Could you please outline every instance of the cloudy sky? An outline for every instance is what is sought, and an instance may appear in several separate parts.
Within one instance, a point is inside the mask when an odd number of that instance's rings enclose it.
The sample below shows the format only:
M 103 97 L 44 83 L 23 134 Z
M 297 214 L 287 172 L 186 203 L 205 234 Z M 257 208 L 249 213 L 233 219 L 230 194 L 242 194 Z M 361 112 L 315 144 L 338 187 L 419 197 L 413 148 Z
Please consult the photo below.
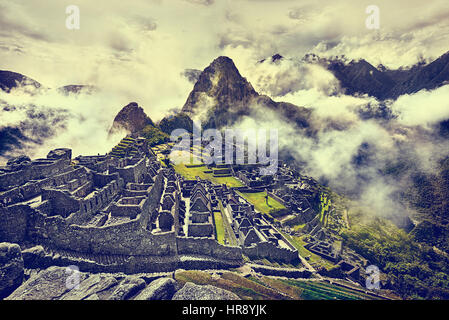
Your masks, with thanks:
M 361 121 L 357 110 L 366 105 L 376 106 L 379 102 L 368 96 L 352 97 L 340 93 L 338 81 L 330 72 L 317 65 L 309 65 L 298 62 L 306 53 L 314 53 L 322 57 L 345 55 L 349 59 L 365 59 L 374 65 L 382 64 L 390 68 L 408 67 L 421 60 L 432 61 L 449 50 L 449 6 L 446 0 L 423 1 L 419 0 L 372 1 L 358 0 L 183 0 L 69 0 L 0 0 L 0 69 L 23 73 L 51 89 L 70 84 L 91 84 L 101 89 L 94 95 L 63 95 L 55 90 L 49 90 L 37 95 L 29 95 L 17 90 L 9 94 L 0 92 L 0 128 L 19 127 L 29 137 L 39 132 L 51 137 L 40 143 L 25 144 L 18 152 L 28 154 L 31 158 L 44 157 L 54 147 L 71 147 L 74 155 L 107 153 L 123 136 L 108 138 L 107 133 L 117 112 L 130 101 L 136 101 L 154 121 L 160 120 L 169 111 L 183 106 L 194 84 L 184 75 L 187 69 L 205 69 L 217 56 L 226 55 L 233 59 L 241 74 L 249 80 L 258 92 L 269 95 L 278 101 L 286 101 L 312 109 L 323 129 L 314 140 L 295 134 L 294 130 L 268 113 L 242 120 L 242 126 L 279 128 L 280 144 L 307 163 L 305 173 L 317 178 L 327 178 L 332 186 L 361 189 L 359 176 L 365 179 L 362 198 L 379 212 L 396 211 L 394 193 L 402 188 L 402 184 L 384 180 L 378 173 L 389 162 L 406 152 L 421 170 L 433 171 L 435 162 L 449 146 L 447 141 L 434 141 L 431 129 L 438 122 L 448 118 L 448 86 L 401 97 L 391 104 L 390 109 L 399 117 L 386 125 L 372 120 Z M 362 168 L 354 168 L 352 161 L 362 143 L 368 143 L 375 152 L 371 164 Z M 70 31 L 66 26 L 66 8 L 73 5 L 80 9 L 80 29 Z M 367 6 L 379 7 L 380 29 L 366 28 Z M 277 53 L 287 58 L 276 64 L 258 62 Z M 344 130 L 326 130 L 327 121 L 340 123 Z M 15 153 L 0 157 L 0 164 Z M 400 141 L 402 150 L 396 148 Z
M 181 74 L 186 68 L 203 69 L 217 56 L 226 55 L 232 58 L 243 75 L 257 86 L 252 66 L 254 62 L 277 53 L 290 57 L 301 57 L 306 53 L 313 52 L 323 56 L 344 54 L 351 58 L 364 58 L 376 65 L 380 63 L 390 67 L 414 64 L 421 57 L 428 59 L 436 58 L 448 50 L 447 41 L 449 34 L 449 6 L 446 0 L 361 1 L 357 0 L 336 1 L 286 0 L 134 0 L 130 1 L 106 0 L 93 1 L 31 0 L 0 0 L 0 69 L 20 72 L 50 87 L 72 84 L 94 84 L 115 93 L 107 103 L 113 114 L 129 101 L 138 101 L 153 119 L 160 119 L 165 111 L 183 105 L 193 85 Z M 380 30 L 370 30 L 364 25 L 368 15 L 365 11 L 368 5 L 377 5 L 380 10 Z M 66 8 L 71 4 L 80 8 L 80 30 L 66 29 Z

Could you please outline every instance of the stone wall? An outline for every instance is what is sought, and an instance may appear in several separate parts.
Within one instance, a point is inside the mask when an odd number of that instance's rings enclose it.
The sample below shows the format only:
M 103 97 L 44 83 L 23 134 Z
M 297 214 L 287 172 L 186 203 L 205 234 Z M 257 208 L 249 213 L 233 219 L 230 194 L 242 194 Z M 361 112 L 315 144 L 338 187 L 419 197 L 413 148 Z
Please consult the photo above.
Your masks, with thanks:
M 63 217 L 67 217 L 72 213 L 80 210 L 80 201 L 76 200 L 68 191 L 63 190 L 47 189 L 42 190 L 42 201 L 48 200 L 50 202 L 51 208 L 49 215 L 59 214 Z
M 94 212 L 102 208 L 106 205 L 110 203 L 110 202 L 121 190 L 122 182 L 121 178 L 120 181 L 114 180 L 108 183 L 94 194 L 87 198 L 82 199 L 78 200 L 81 202 L 81 208 L 80 210 L 87 213 Z
M 187 237 L 177 237 L 177 241 L 178 251 L 179 254 L 195 254 L 204 255 L 226 260 L 233 260 L 242 261 L 242 249 L 237 246 L 231 246 L 223 245 L 219 244 L 216 240 L 209 238 Z
M 93 176 L 93 181 L 95 186 L 100 188 L 103 187 L 114 180 L 118 181 L 120 177 L 119 177 L 118 173 L 106 174 L 99 173 L 95 172 L 92 172 Z
M 125 184 L 131 182 L 143 182 L 143 178 L 145 173 L 147 172 L 146 163 L 146 158 L 143 158 L 140 160 L 135 164 L 126 166 L 127 167 L 121 168 L 120 168 L 109 166 L 109 172 L 111 173 L 118 172 L 120 176 L 124 179 L 125 183 Z
M 128 217 L 134 219 L 140 214 L 144 214 L 149 215 L 149 207 L 150 205 L 147 197 L 141 196 L 142 197 L 126 198 L 120 198 L 119 202 L 111 204 L 110 210 L 111 216 L 115 216 Z M 126 203 L 127 200 L 132 200 L 136 203 Z
M 172 255 L 177 253 L 175 231 L 156 234 L 156 235 L 145 229 L 150 213 L 157 208 L 162 191 L 163 183 L 162 171 L 155 177 L 155 182 L 141 211 L 136 218 L 123 223 L 112 225 L 96 227 L 90 226 L 77 225 L 69 223 L 76 215 L 80 221 L 82 215 L 87 215 L 92 212 L 92 208 L 88 206 L 87 211 L 84 210 L 74 213 L 66 219 L 59 216 L 48 217 L 36 210 L 33 210 L 34 221 L 33 228 L 29 231 L 37 237 L 38 242 L 44 243 L 52 247 L 90 253 L 107 254 L 142 255 Z M 105 186 L 105 188 L 116 181 L 115 180 Z
M 270 242 L 264 241 L 265 242 L 260 242 L 256 244 L 252 244 L 251 246 L 243 248 L 243 253 L 251 259 L 262 259 L 266 258 L 272 260 L 278 261 L 282 261 L 288 263 L 295 261 L 299 259 L 297 251 L 279 247 Z
M 249 265 L 255 272 L 260 273 L 265 275 L 281 277 L 294 278 L 310 278 L 312 274 L 313 273 L 304 268 L 299 269 L 287 268 L 278 268 L 260 265 L 253 264 L 249 264 Z
M 5 202 L 15 203 L 33 198 L 41 194 L 43 188 L 48 187 L 52 187 L 65 184 L 69 181 L 77 178 L 85 176 L 87 181 L 89 179 L 89 175 L 84 167 L 78 168 L 74 170 L 70 169 L 73 167 L 67 166 L 63 172 L 47 178 L 35 181 L 29 181 L 21 186 L 8 190 L 4 192 L 0 192 L 0 202 L 3 203 L 5 199 L 9 200 Z M 0 180 L 4 177 L 0 176 Z
M 70 160 L 61 159 L 59 160 L 38 160 L 34 161 L 28 166 L 18 171 L 4 173 L 0 175 L 0 190 L 6 190 L 13 186 L 19 186 L 25 184 L 28 180 L 43 179 L 41 178 L 54 175 L 63 171 L 65 167 L 70 166 Z
M 162 272 L 171 272 L 180 269 L 223 269 L 237 267 L 241 266 L 241 261 L 237 260 L 233 260 L 217 259 L 206 256 L 196 256 L 187 255 L 165 256 L 160 257 L 154 256 L 124 256 L 102 255 L 90 255 L 82 254 L 78 255 L 72 252 L 56 251 L 40 246 L 36 246 L 22 251 L 25 268 L 36 269 L 47 268 L 51 266 L 63 266 L 76 265 L 82 272 L 92 272 L 96 273 L 103 272 L 123 272 L 128 274 L 137 273 Z
M 159 256 L 176 254 L 176 237 L 174 232 L 159 233 L 155 235 L 142 227 L 140 218 L 144 215 L 139 215 L 138 218 L 124 223 L 98 227 L 74 225 L 68 225 L 64 219 L 59 216 L 52 217 L 48 217 L 42 220 L 43 224 L 37 225 L 36 235 L 40 238 L 38 241 L 52 247 L 82 252 L 100 254 L 141 255 L 155 255 Z
M 9 207 L 0 207 L 0 242 L 7 242 L 18 243 L 23 242 L 27 234 L 27 223 L 29 207 L 25 205 L 14 205 Z
M 214 229 L 212 223 L 189 223 L 188 226 L 188 236 L 197 237 L 207 237 L 212 235 L 214 231 Z

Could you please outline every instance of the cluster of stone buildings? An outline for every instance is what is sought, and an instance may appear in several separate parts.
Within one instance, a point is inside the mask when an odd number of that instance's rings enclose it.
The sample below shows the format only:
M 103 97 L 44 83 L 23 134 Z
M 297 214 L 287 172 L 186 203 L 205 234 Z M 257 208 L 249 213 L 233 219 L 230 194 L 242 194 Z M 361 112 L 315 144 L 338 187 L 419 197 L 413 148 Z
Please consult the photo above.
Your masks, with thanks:
M 281 164 L 278 172 L 272 176 L 259 177 L 259 165 L 216 166 L 208 169 L 219 175 L 233 175 L 245 183 L 244 192 L 258 192 L 266 190 L 270 196 L 285 205 L 287 219 L 280 223 L 259 212 L 236 191 L 241 187 L 232 188 L 196 178 L 188 180 L 179 175 L 171 167 L 166 168 L 142 139 L 134 139 L 128 142 L 132 153 L 72 157 L 70 149 L 54 149 L 45 158 L 32 160 L 25 156 L 13 158 L 4 166 L 0 166 L 0 242 L 20 243 L 26 266 L 31 267 L 43 267 L 51 265 L 78 265 L 81 270 L 97 272 L 163 272 L 183 268 L 207 269 L 236 267 L 243 264 L 244 256 L 256 261 L 265 259 L 282 263 L 297 265 L 300 258 L 296 249 L 279 230 L 290 224 L 305 224 L 304 231 L 310 234 L 307 249 L 337 263 L 341 253 L 334 251 L 329 235 L 319 222 L 317 212 L 311 207 L 319 192 L 313 180 L 299 179 L 293 170 Z M 224 242 L 218 243 L 216 214 L 221 215 L 225 236 Z M 353 268 L 346 272 L 353 274 Z
M 80 265 L 89 271 L 159 272 L 180 268 L 205 268 L 239 266 L 242 262 L 242 252 L 240 247 L 220 245 L 213 237 L 213 227 L 210 222 L 210 201 L 200 183 L 193 187 L 190 202 L 183 199 L 179 177 L 170 169 L 163 168 L 149 148 L 141 148 L 134 157 L 117 157 L 105 155 L 71 158 L 71 150 L 59 149 L 50 152 L 46 158 L 32 161 L 26 157 L 14 158 L 0 169 L 0 242 L 20 243 L 28 262 L 37 265 L 41 262 L 65 265 L 70 264 Z
M 253 206 L 237 195 L 229 196 L 226 206 L 227 215 L 232 219 L 232 228 L 239 244 L 243 249 L 244 254 L 250 258 L 255 259 L 266 259 L 288 263 L 293 263 L 299 261 L 298 252 L 271 223 L 264 218 L 261 213 L 255 211 Z

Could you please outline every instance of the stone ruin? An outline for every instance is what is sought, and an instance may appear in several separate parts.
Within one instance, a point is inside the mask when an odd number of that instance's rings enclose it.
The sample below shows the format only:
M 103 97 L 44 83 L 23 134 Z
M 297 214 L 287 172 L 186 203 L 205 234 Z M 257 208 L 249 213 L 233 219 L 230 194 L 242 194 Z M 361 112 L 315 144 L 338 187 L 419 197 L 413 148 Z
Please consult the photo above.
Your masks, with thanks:
M 297 250 L 290 243 L 263 215 L 255 211 L 253 206 L 233 191 L 227 195 L 226 210 L 232 218 L 232 227 L 236 237 L 245 255 L 253 259 L 268 259 L 287 263 L 298 262 L 299 258 Z
M 163 168 L 153 153 L 145 149 L 136 151 L 133 157 L 116 157 L 110 154 L 93 156 L 82 156 L 72 159 L 71 149 L 57 149 L 50 151 L 46 158 L 32 160 L 25 156 L 12 159 L 4 166 L 0 166 L 0 241 L 20 244 L 27 268 L 42 268 L 52 265 L 78 265 L 81 271 L 96 272 L 165 272 L 180 268 L 189 269 L 224 268 L 240 266 L 243 262 L 241 248 L 219 244 L 214 238 L 211 220 L 211 202 L 210 195 L 201 183 L 194 185 L 189 199 L 183 198 L 182 179 L 171 169 Z

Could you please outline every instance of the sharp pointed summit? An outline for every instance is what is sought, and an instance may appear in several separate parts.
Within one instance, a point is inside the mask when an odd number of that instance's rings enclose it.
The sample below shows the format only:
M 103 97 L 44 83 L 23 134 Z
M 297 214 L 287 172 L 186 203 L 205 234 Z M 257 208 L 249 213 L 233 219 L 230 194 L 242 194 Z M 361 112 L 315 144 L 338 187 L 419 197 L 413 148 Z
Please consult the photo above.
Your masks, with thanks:
M 214 60 L 200 75 L 182 110 L 184 112 L 191 114 L 197 113 L 200 108 L 205 105 L 217 107 L 218 109 L 225 108 L 229 108 L 238 109 L 249 103 L 250 100 L 258 95 L 250 83 L 245 78 L 241 76 L 232 59 L 222 56 Z
M 232 125 L 240 117 L 250 115 L 254 107 L 265 107 L 280 112 L 281 115 L 303 127 L 307 126 L 308 111 L 302 108 L 286 103 L 273 101 L 270 97 L 263 95 L 259 95 L 248 80 L 242 76 L 232 60 L 228 57 L 222 56 L 214 60 L 200 75 L 182 110 L 186 114 L 190 115 L 193 119 L 200 120 L 205 128 L 211 127 L 220 128 L 227 125 Z

